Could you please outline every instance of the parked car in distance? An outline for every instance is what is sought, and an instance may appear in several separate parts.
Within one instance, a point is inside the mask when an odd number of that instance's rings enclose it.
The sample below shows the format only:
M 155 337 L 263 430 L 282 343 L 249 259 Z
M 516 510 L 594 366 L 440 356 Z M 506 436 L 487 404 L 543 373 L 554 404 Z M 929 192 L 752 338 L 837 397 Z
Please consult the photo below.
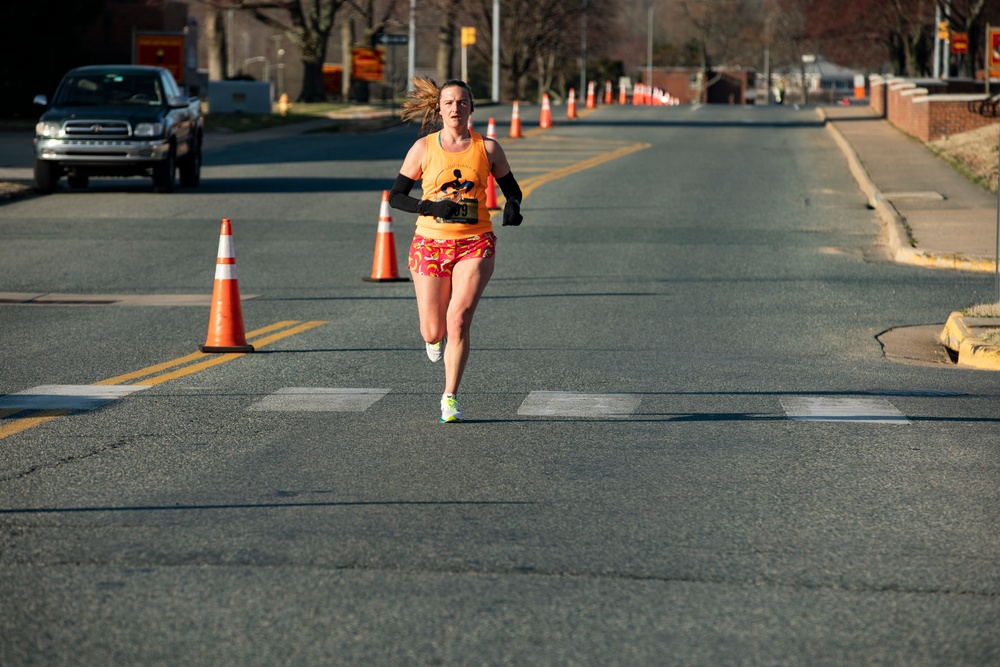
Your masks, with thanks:
M 35 96 L 35 103 L 48 108 L 35 127 L 35 159 L 34 178 L 36 190 L 43 193 L 54 192 L 64 174 L 71 188 L 86 188 L 90 177 L 151 176 L 155 192 L 173 192 L 178 170 L 181 186 L 192 187 L 199 185 L 204 122 L 199 99 L 184 94 L 169 70 L 160 67 L 127 65 L 103 65 L 76 68 L 66 74 L 57 88 L 50 105 L 45 95 Z

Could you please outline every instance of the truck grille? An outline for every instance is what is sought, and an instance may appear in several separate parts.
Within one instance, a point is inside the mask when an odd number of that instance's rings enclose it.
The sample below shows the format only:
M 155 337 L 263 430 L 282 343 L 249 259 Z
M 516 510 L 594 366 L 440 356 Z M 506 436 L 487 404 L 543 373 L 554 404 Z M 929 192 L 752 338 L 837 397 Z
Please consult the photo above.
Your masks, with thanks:
M 65 136 L 70 137 L 80 137 L 113 139 L 131 136 L 131 128 L 128 122 L 115 120 L 69 120 L 64 124 Z

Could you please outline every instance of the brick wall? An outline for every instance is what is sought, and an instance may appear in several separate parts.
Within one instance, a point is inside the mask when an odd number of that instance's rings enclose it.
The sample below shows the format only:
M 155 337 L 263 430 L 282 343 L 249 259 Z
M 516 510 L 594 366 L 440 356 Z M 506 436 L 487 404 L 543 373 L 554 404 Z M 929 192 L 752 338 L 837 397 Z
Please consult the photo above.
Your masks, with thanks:
M 962 81 L 910 80 L 891 77 L 871 76 L 870 83 L 872 108 L 901 130 L 925 142 L 983 127 L 997 122 L 996 118 L 983 116 L 968 109 L 968 102 L 985 99 L 985 92 L 974 93 L 976 86 L 975 82 Z M 983 84 L 978 83 L 979 91 Z

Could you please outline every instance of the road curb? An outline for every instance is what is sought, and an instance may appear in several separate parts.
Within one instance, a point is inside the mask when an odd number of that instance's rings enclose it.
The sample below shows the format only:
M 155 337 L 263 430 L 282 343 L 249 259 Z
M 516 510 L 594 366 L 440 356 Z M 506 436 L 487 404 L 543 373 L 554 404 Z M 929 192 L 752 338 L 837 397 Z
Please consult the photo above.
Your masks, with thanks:
M 966 367 L 988 370 L 1000 370 L 1000 346 L 990 344 L 975 336 L 962 313 L 958 312 L 952 312 L 939 336 L 939 341 L 946 347 L 958 355 L 958 364 Z M 996 323 L 1000 328 L 1000 319 Z
M 820 107 L 816 109 L 827 130 L 841 149 L 847 160 L 849 168 L 859 187 L 868 200 L 870 207 L 875 210 L 886 225 L 887 241 L 892 259 L 897 262 L 927 268 L 939 268 L 981 272 L 993 272 L 997 269 L 995 260 L 981 257 L 968 256 L 957 253 L 937 253 L 919 250 L 911 245 L 907 228 L 903 218 L 893 204 L 885 196 L 872 179 L 853 146 L 843 135 L 836 126 L 836 122 L 829 119 L 824 109 Z

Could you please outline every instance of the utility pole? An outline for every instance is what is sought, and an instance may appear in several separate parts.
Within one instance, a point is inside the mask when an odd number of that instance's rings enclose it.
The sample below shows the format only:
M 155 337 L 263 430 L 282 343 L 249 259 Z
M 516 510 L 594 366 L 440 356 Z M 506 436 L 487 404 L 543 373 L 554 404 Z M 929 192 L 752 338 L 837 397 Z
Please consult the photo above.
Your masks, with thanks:
M 652 86 L 652 62 L 653 40 L 652 34 L 653 20 L 653 6 L 650 4 L 648 11 L 648 26 L 647 30 L 648 34 L 647 43 L 647 79 L 646 84 L 650 89 Z
M 412 91 L 414 86 L 412 81 L 415 75 L 416 47 L 416 0 L 410 0 L 409 7 L 408 57 L 407 78 L 407 90 Z
M 578 90 L 582 91 L 586 89 L 587 83 L 586 69 L 587 63 L 587 20 L 588 0 L 583 0 L 582 9 L 582 19 L 581 54 L 580 86 Z
M 500 0 L 493 0 L 492 49 L 493 58 L 492 69 L 492 102 L 497 104 L 500 100 Z

